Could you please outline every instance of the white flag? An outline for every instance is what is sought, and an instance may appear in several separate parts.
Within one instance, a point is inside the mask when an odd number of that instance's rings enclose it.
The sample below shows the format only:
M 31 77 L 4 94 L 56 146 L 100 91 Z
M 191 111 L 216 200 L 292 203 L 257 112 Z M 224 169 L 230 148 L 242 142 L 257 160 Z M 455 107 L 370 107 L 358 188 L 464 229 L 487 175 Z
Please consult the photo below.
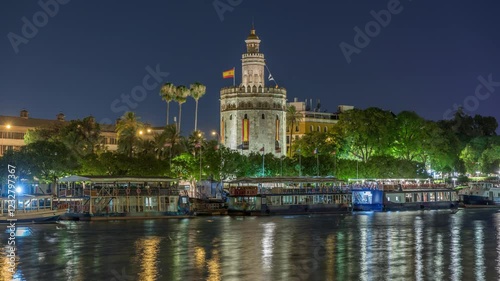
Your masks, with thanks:
M 270 81 L 274 81 L 274 79 L 271 74 L 269 74 L 268 79 Z

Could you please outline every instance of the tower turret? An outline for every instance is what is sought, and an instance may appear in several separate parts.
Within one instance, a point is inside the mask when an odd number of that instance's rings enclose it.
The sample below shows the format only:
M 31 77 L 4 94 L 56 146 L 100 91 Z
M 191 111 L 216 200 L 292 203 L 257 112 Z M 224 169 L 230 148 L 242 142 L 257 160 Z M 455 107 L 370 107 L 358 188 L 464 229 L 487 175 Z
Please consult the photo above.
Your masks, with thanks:
M 242 85 L 246 87 L 250 86 L 263 87 L 265 86 L 264 74 L 264 70 L 265 64 L 264 54 L 260 53 L 260 43 L 261 41 L 257 35 L 253 25 L 249 35 L 245 41 L 247 49 L 247 52 L 242 55 Z

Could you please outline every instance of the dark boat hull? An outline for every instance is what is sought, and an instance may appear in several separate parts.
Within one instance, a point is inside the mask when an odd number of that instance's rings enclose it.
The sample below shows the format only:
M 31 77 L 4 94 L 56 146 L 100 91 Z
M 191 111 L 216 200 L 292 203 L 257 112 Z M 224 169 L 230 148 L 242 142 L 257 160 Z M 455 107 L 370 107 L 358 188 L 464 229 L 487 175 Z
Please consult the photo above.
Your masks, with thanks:
M 58 221 L 60 217 L 60 214 L 57 214 L 53 215 L 40 217 L 36 217 L 18 218 L 15 220 L 10 220 L 2 219 L 0 220 L 0 224 L 10 224 L 15 223 L 16 225 L 19 224 L 39 224 L 50 223 L 54 223 Z
M 299 205 L 275 206 L 270 206 L 264 205 L 258 210 L 235 210 L 229 209 L 228 212 L 229 215 L 248 215 L 257 216 L 280 215 L 299 215 L 322 214 L 343 214 L 350 213 L 352 210 L 350 206 L 346 205 L 310 205 L 303 204 Z

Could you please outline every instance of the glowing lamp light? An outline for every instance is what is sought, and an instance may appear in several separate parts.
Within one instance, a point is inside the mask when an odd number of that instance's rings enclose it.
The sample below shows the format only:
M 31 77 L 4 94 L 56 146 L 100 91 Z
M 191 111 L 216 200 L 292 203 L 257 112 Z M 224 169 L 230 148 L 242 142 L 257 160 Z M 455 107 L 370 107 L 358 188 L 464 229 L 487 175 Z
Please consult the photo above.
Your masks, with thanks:
M 139 134 L 142 135 L 143 133 L 142 129 L 140 132 L 139 130 Z
M 151 131 L 151 129 L 147 129 L 147 132 L 150 133 Z
M 19 193 L 23 192 L 22 191 L 22 188 L 19 186 L 16 187 L 16 192 Z
M 9 125 L 8 123 L 6 126 L 7 129 L 10 129 L 11 127 L 10 123 Z

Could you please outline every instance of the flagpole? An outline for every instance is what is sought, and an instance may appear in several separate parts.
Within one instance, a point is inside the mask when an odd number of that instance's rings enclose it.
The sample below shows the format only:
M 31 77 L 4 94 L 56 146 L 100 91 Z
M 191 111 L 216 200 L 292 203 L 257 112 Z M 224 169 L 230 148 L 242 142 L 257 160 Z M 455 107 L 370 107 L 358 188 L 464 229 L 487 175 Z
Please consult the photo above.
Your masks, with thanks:
M 317 175 L 319 178 L 319 155 L 320 154 L 316 153 L 317 161 Z
M 235 87 L 235 67 L 233 67 L 233 87 Z
M 265 174 L 264 165 L 264 159 L 265 159 L 264 157 L 265 149 L 263 145 L 262 151 L 263 149 L 262 153 L 263 151 L 262 156 L 262 176 L 263 178 Z
M 268 72 L 271 76 L 272 77 L 272 81 L 274 82 L 277 87 L 278 85 L 276 81 L 272 75 L 266 63 L 265 66 Z

